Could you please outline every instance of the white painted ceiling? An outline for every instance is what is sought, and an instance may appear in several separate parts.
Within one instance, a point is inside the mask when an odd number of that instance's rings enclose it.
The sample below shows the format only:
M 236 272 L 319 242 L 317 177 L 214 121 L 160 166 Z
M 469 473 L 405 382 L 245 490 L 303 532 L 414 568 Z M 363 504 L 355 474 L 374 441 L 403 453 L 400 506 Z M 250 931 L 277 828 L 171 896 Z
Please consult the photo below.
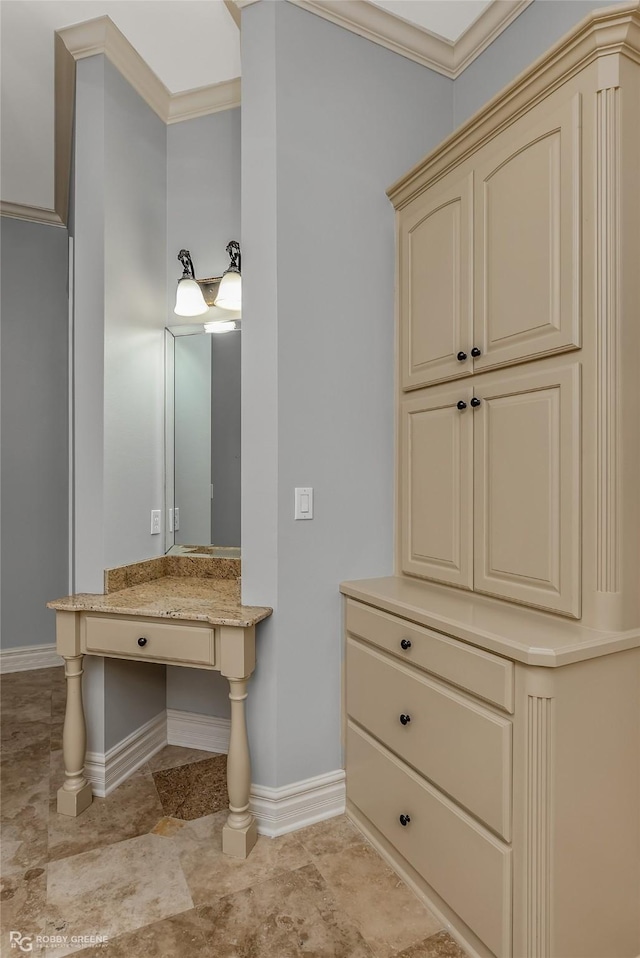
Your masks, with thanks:
M 63 27 L 108 15 L 172 94 L 228 80 L 241 75 L 239 31 L 223 0 L 0 0 L 0 116 L 2 131 L 0 150 L 0 188 L 2 201 L 51 209 L 53 203 L 54 77 L 54 31 Z M 490 0 L 375 0 L 376 4 L 391 13 L 450 40 L 456 40 L 489 4 Z

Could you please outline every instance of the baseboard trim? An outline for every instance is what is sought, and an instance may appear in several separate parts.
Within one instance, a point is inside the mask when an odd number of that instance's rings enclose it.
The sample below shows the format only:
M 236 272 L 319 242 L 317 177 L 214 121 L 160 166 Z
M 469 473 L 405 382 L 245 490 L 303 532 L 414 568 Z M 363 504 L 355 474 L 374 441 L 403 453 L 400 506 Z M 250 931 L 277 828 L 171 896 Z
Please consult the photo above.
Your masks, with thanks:
M 271 837 L 275 837 L 344 813 L 346 794 L 344 770 L 340 769 L 335 771 L 277 788 L 252 785 L 250 795 L 250 808 L 256 819 L 259 833 Z
M 167 709 L 167 744 L 219 753 L 227 753 L 229 748 L 230 728 L 230 719 L 173 709 Z
M 56 652 L 55 644 L 44 644 L 18 648 L 5 648 L 0 650 L 0 674 L 22 671 L 64 666 L 63 660 Z
M 167 744 L 167 724 L 165 710 L 122 740 L 105 753 L 87 752 L 85 763 L 85 776 L 91 782 L 94 795 L 105 798 Z

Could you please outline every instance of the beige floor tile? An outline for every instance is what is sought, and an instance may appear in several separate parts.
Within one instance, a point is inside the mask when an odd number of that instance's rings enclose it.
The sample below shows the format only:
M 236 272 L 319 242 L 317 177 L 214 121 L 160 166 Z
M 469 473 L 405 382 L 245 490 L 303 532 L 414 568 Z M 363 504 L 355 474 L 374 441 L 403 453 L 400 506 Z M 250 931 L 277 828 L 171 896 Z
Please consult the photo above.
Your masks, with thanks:
M 154 835 L 145 835 L 48 864 L 47 933 L 69 936 L 104 935 L 113 938 L 167 917 L 192 909 L 193 904 L 175 847 L 171 841 Z M 82 949 L 83 945 L 70 944 L 49 952 L 49 958 L 58 958 Z
M 13 931 L 30 938 L 44 933 L 47 884 L 47 873 L 46 866 L 38 866 L 19 871 L 14 871 L 0 880 L 0 954 L 7 955 L 16 953 L 9 940 L 9 933 Z
M 296 832 L 296 837 L 313 857 L 341 851 L 350 846 L 366 843 L 366 839 L 348 819 L 344 814 L 307 827 Z
M 147 925 L 136 931 L 115 937 L 103 945 L 84 949 L 76 954 L 75 958 L 181 958 L 217 958 L 212 949 L 210 938 L 212 930 L 210 921 L 203 917 L 200 910 L 195 908 L 177 915 Z
M 316 857 L 317 866 L 334 894 L 339 905 L 355 923 L 376 957 L 385 958 L 422 941 L 442 929 L 442 923 L 426 909 L 413 893 L 368 844 L 354 844 L 340 852 Z
M 0 764 L 0 833 L 2 842 L 20 843 L 12 856 L 12 866 L 18 871 L 47 862 L 47 839 L 49 812 L 49 795 L 48 754 L 46 748 L 40 744 L 36 749 L 26 749 L 18 756 L 5 757 Z
M 147 764 L 147 768 L 153 772 L 164 769 L 180 767 L 189 764 L 211 758 L 216 754 L 212 752 L 172 745 L 168 745 L 151 758 Z
M 0 745 L 4 758 L 18 756 L 27 749 L 34 749 L 41 745 L 50 748 L 51 721 L 49 716 L 43 721 L 21 721 L 13 716 L 7 720 L 3 719 L 0 734 Z
M 64 858 L 149 833 L 165 815 L 151 774 L 139 771 L 135 773 L 106 798 L 94 798 L 92 804 L 80 815 L 75 818 L 57 814 L 56 793 L 64 778 L 61 753 L 51 753 L 51 762 L 56 771 L 52 774 L 49 819 L 49 859 L 54 860 Z
M 222 828 L 227 818 L 227 811 L 222 811 L 210 816 L 189 822 L 170 839 L 178 848 L 183 869 L 195 904 L 201 904 L 245 888 L 306 864 L 310 861 L 310 855 L 297 839 L 294 833 L 274 839 L 260 836 L 246 861 L 223 856 L 221 845 Z
M 41 689 L 29 690 L 25 688 L 15 688 L 7 689 L 3 686 L 0 699 L 0 720 L 3 732 L 11 722 L 30 723 L 43 721 L 48 723 L 51 719 L 51 693 Z
M 421 942 L 401 952 L 394 958 L 467 958 L 467 954 L 458 944 L 448 932 L 444 931 L 440 931 L 423 942 Z
M 201 915 L 210 921 L 209 955 L 219 958 L 371 958 L 372 952 L 353 923 L 338 905 L 315 866 L 310 864 L 254 885 L 199 909 Z

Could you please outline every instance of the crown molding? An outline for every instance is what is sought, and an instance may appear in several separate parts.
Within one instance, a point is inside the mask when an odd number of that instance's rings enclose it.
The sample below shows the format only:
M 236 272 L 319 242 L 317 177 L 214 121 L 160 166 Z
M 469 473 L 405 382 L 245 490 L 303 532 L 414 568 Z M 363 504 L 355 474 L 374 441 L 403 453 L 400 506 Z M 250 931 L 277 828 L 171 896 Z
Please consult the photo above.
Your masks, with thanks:
M 416 25 L 397 18 L 385 9 L 363 0 L 291 0 L 295 5 L 411 60 L 452 78 L 454 77 L 454 44 Z
M 55 209 L 44 208 L 0 200 L 0 216 L 22 220 L 51 226 L 62 227 L 66 227 L 66 215 L 64 220 Z
M 171 95 L 168 104 L 168 113 L 165 123 L 170 124 L 238 107 L 241 103 L 241 81 L 239 77 L 212 85 Z
M 308 11 L 411 60 L 453 79 L 460 75 L 523 11 L 533 0 L 494 0 L 454 43 L 424 28 L 396 17 L 385 9 L 365 0 L 288 0 L 296 5 Z M 259 0 L 235 0 L 237 6 L 241 9 Z
M 157 115 L 166 122 L 168 117 L 170 93 L 159 79 L 109 17 L 104 16 L 65 28 L 56 32 L 75 61 L 99 54 L 105 55 L 121 74 L 139 94 Z
M 101 54 L 107 58 L 165 124 L 172 124 L 240 106 L 240 77 L 192 90 L 172 94 L 146 63 L 109 17 L 104 16 L 55 31 L 55 60 L 54 209 L 48 209 L 0 200 L 0 215 L 49 225 L 67 226 L 68 214 L 75 85 L 75 63 L 79 60 Z
M 494 0 L 457 40 L 454 45 L 454 78 L 458 76 L 503 32 L 534 0 Z

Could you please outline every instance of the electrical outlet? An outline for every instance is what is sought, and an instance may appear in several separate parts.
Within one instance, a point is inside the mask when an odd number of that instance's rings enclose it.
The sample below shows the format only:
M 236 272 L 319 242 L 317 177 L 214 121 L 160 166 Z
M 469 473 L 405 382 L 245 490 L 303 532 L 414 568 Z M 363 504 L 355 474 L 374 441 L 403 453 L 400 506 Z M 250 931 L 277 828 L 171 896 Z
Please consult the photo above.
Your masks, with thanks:
M 179 521 L 179 508 L 175 506 L 174 511 L 174 531 L 178 531 L 180 526 Z
M 169 508 L 168 513 L 168 530 L 171 534 L 174 530 L 173 522 L 174 516 L 174 512 L 173 508 Z
M 153 535 L 161 533 L 161 510 L 151 510 L 151 534 Z

